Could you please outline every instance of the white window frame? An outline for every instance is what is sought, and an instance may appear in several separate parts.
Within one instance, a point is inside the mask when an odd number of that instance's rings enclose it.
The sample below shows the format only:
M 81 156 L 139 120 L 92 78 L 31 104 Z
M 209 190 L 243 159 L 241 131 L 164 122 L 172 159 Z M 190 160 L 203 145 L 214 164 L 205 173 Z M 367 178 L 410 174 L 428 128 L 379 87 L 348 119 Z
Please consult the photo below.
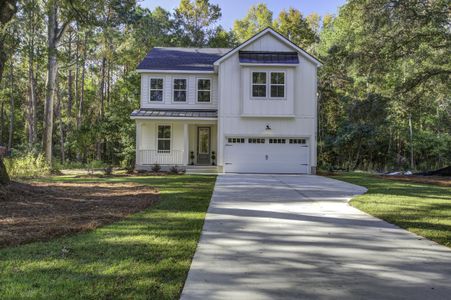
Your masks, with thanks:
M 266 139 L 264 138 L 258 138 L 250 137 L 252 138 L 248 138 L 248 144 L 266 144 Z
M 283 70 L 276 70 L 278 69 L 272 70 L 266 69 L 262 70 L 256 69 L 252 69 L 250 72 L 250 99 L 253 100 L 286 100 L 287 98 L 287 71 Z M 271 73 L 283 73 L 284 75 L 284 97 L 271 97 Z M 266 73 L 266 96 L 264 97 L 259 97 L 253 96 L 253 73 Z M 282 84 L 272 84 L 278 86 L 282 86 Z M 264 84 L 255 84 L 257 85 L 261 85 L 262 86 Z
M 156 152 L 159 154 L 171 154 L 172 150 L 173 143 L 172 139 L 173 135 L 173 129 L 172 124 L 157 124 L 156 127 Z M 161 126 L 168 126 L 170 129 L 170 138 L 159 138 L 158 133 L 160 125 Z M 159 145 L 158 145 L 159 140 L 169 140 L 169 150 L 160 150 L 158 149 Z
M 212 97 L 212 86 L 213 82 L 212 78 L 204 77 L 200 77 L 196 78 L 196 90 L 195 88 L 196 94 L 196 103 L 204 104 L 209 103 L 211 103 Z M 208 90 L 199 90 L 198 87 L 199 87 L 198 84 L 199 80 L 209 80 L 210 82 L 210 89 Z M 199 101 L 199 96 L 198 92 L 201 91 L 209 91 L 210 94 L 209 101 Z
M 230 144 L 245 144 L 246 142 L 246 138 L 242 137 L 238 137 L 232 136 L 234 137 L 228 137 L 226 138 L 226 142 Z
M 307 145 L 307 139 L 305 138 L 289 138 L 289 144 L 298 145 Z
M 269 94 L 268 95 L 269 99 L 274 99 L 281 100 L 286 99 L 286 95 L 287 89 L 286 90 L 287 76 L 287 72 L 285 71 L 278 71 L 274 70 L 268 72 L 269 76 L 268 74 L 268 90 Z M 271 81 L 271 74 L 274 73 L 283 73 L 284 75 L 284 84 L 272 84 Z M 284 96 L 282 97 L 272 97 L 271 94 L 271 87 L 273 86 L 283 86 L 284 88 Z
M 153 77 L 153 76 L 149 78 L 149 99 L 148 97 L 149 103 L 164 103 L 164 86 L 165 80 L 164 82 L 164 77 Z M 152 87 L 151 83 L 152 79 L 161 79 L 162 81 L 162 89 L 152 89 Z M 162 99 L 161 101 L 153 100 L 151 98 L 151 92 L 153 91 L 161 91 L 162 93 Z
M 276 145 L 277 144 L 288 144 L 287 142 L 287 138 L 281 137 L 273 137 L 268 139 L 268 144 Z
M 268 98 L 268 72 L 265 70 L 252 70 L 251 73 L 250 80 L 251 84 L 250 93 L 251 99 L 263 100 Z M 263 86 L 263 84 L 254 84 L 253 81 L 253 74 L 256 73 L 265 73 L 266 82 L 265 83 L 265 96 L 254 96 L 253 93 L 253 89 L 254 85 L 259 86 Z
M 189 82 L 188 78 L 184 77 L 174 77 L 172 80 L 172 89 L 171 87 L 172 95 L 172 102 L 175 103 L 187 103 L 188 101 L 188 86 Z M 174 95 L 175 91 L 185 91 L 186 96 L 185 101 L 175 101 L 175 97 Z M 185 80 L 186 84 L 186 86 L 185 90 L 176 89 L 174 88 L 175 80 Z

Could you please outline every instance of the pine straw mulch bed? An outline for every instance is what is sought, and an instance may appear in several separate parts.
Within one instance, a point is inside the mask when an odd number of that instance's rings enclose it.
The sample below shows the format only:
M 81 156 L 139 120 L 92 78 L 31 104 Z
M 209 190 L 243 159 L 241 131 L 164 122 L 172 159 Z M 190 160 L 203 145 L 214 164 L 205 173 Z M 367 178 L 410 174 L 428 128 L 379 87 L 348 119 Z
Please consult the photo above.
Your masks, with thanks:
M 429 176 L 407 175 L 382 175 L 377 177 L 380 177 L 378 178 L 393 180 L 403 181 L 408 182 L 425 184 L 429 184 L 447 187 L 451 187 L 451 179 L 450 177 L 440 176 Z
M 0 248 L 22 244 L 34 241 L 45 241 L 55 237 L 93 229 L 104 224 L 108 224 L 123 218 L 130 214 L 141 211 L 157 202 L 159 198 L 157 190 L 151 187 L 130 183 L 45 183 L 41 182 L 27 183 L 14 182 L 0 190 Z
M 428 184 L 447 187 L 451 187 L 451 178 L 446 176 L 433 176 L 411 175 L 373 175 L 376 177 L 382 179 L 394 180 L 408 182 L 424 184 Z M 347 174 L 345 173 L 337 173 L 325 171 L 318 171 L 318 175 L 323 176 L 328 176 L 332 177 L 337 176 L 341 174 Z

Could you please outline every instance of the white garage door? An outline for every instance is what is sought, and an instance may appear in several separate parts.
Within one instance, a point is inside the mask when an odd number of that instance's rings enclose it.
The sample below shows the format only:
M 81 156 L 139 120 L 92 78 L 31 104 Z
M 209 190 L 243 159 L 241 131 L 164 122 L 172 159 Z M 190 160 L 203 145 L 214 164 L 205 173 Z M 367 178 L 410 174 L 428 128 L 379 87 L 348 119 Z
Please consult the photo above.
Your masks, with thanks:
M 232 137 L 227 137 L 224 152 L 224 172 L 251 173 L 308 173 L 309 165 L 309 149 L 306 138 L 278 138 Z

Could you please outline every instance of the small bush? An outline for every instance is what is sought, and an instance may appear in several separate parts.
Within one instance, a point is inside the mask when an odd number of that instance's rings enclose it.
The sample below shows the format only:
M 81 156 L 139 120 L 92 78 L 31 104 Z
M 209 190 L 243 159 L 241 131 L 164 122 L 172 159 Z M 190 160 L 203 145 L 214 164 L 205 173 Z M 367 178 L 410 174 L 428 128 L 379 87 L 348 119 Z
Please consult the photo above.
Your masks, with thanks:
M 45 159 L 44 155 L 40 154 L 36 155 L 29 153 L 17 157 L 5 158 L 4 161 L 7 171 L 11 178 L 21 178 L 46 176 L 51 174 L 51 168 Z
M 128 166 L 130 167 L 125 167 L 126 174 L 133 174 L 134 170 L 134 167 L 132 167 Z
M 99 160 L 93 160 L 88 163 L 88 164 L 90 168 L 95 169 L 101 169 L 105 167 L 105 163 L 103 161 Z
M 161 166 L 157 163 L 155 163 L 151 168 L 152 171 L 156 173 L 160 171 L 161 170 Z
M 113 171 L 113 167 L 110 165 L 104 168 L 104 175 L 109 176 L 111 176 Z
M 172 166 L 169 171 L 170 173 L 175 174 L 179 174 L 180 171 L 178 167 L 176 166 Z
M 93 160 L 87 163 L 86 167 L 88 174 L 92 175 L 96 169 L 104 169 L 106 166 L 106 164 L 99 160 Z
M 68 169 L 85 169 L 87 165 L 81 162 L 73 161 L 68 161 L 63 164 L 56 162 L 54 164 L 57 168 L 61 170 Z

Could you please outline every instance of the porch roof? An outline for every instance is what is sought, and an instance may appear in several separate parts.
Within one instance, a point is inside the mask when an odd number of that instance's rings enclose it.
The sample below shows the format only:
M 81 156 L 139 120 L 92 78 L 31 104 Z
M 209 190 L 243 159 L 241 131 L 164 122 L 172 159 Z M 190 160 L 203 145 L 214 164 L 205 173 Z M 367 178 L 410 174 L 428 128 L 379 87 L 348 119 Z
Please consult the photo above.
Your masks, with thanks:
M 140 110 L 134 110 L 131 114 L 132 118 L 146 117 L 153 118 L 189 118 L 217 118 L 217 110 L 205 109 L 167 109 L 141 108 Z

